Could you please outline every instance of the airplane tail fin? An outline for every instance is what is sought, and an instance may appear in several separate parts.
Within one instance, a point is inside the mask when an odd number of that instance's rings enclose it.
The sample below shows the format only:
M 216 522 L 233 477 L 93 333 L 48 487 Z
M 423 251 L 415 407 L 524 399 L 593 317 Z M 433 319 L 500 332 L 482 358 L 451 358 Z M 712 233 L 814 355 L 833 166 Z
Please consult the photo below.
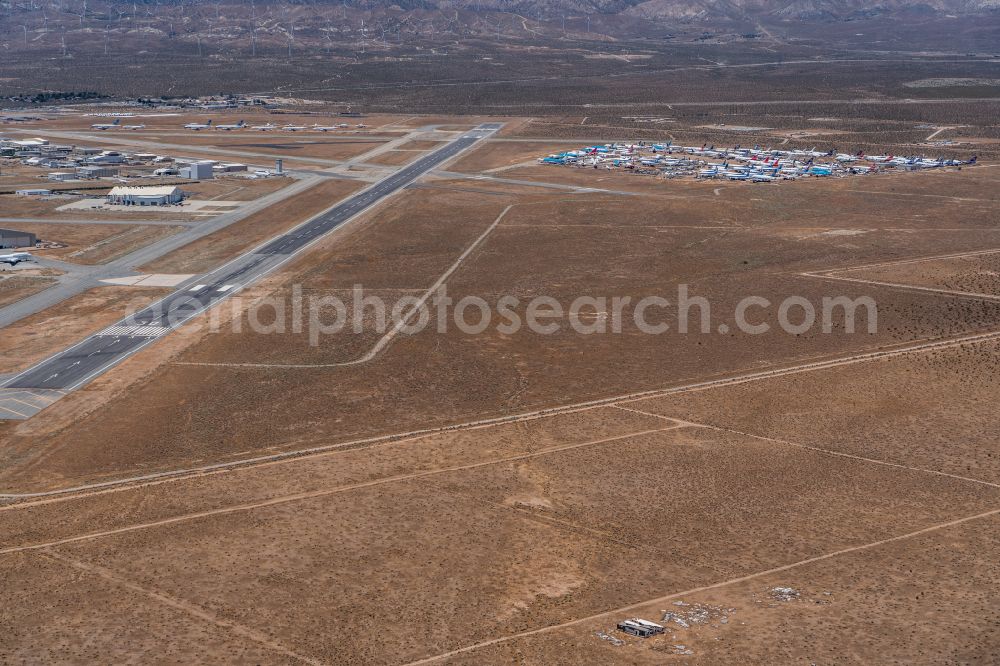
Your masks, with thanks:
M 209 119 L 206 124 L 207 126 L 211 126 L 213 121 L 212 119 Z
M 120 122 L 120 118 L 116 118 L 113 122 L 112 124 L 114 125 L 118 125 Z
M 977 156 L 975 155 L 973 155 L 968 162 L 968 164 L 975 164 L 977 161 Z

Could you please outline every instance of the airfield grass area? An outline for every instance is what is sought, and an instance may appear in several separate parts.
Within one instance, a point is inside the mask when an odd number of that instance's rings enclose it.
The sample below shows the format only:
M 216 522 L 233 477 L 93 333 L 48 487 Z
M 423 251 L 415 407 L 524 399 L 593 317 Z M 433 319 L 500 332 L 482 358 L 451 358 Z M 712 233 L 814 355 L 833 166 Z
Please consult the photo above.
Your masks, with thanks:
M 266 178 L 253 179 L 242 177 L 214 178 L 210 180 L 196 181 L 182 185 L 183 191 L 187 194 L 188 198 L 200 200 L 251 201 L 280 190 L 294 182 L 292 178 L 280 176 L 271 176 Z
M 500 333 L 494 326 L 475 336 L 451 326 L 441 335 L 431 327 L 413 336 L 399 336 L 377 358 L 354 366 L 337 365 L 362 358 L 380 337 L 367 321 L 360 335 L 348 327 L 311 345 L 307 331 L 295 332 L 289 320 L 283 330 L 255 333 L 245 314 L 239 332 L 227 327 L 206 336 L 117 399 L 78 422 L 72 433 L 51 434 L 48 465 L 66 479 L 129 474 L 141 469 L 177 466 L 266 447 L 282 450 L 525 411 L 845 355 L 890 349 L 906 344 L 1000 329 L 1000 304 L 870 284 L 833 281 L 802 273 L 895 255 L 904 247 L 917 254 L 930 247 L 962 252 L 993 238 L 980 230 L 947 235 L 923 234 L 869 233 L 861 238 L 811 232 L 790 237 L 779 228 L 651 228 L 616 217 L 613 233 L 600 224 L 546 225 L 550 211 L 601 211 L 588 198 L 607 204 L 608 195 L 508 195 L 487 197 L 474 193 L 419 189 L 405 192 L 394 206 L 386 206 L 292 262 L 271 283 L 271 295 L 288 304 L 296 284 L 304 296 L 332 294 L 344 297 L 356 283 L 384 297 L 423 294 L 509 205 L 506 215 L 445 283 L 456 301 L 469 294 L 494 303 L 503 294 L 515 294 L 523 302 L 547 294 L 566 304 L 587 295 L 664 295 L 673 301 L 681 284 L 710 301 L 710 329 L 701 334 L 698 309 L 691 314 L 693 333 L 647 335 L 627 321 L 620 334 L 578 335 L 565 323 L 556 334 Z M 868 334 L 862 314 L 855 334 L 844 333 L 841 320 L 830 334 L 816 328 L 799 335 L 787 335 L 771 320 L 773 330 L 760 336 L 738 332 L 732 319 L 738 300 L 753 294 L 776 303 L 793 294 L 818 304 L 828 294 L 873 297 L 878 305 L 877 332 Z M 195 272 L 200 266 L 187 263 L 155 266 L 156 272 Z M 675 311 L 662 314 L 671 331 L 679 329 Z M 245 232 L 225 230 L 231 237 L 246 242 Z M 267 309 L 258 316 L 265 325 L 274 315 Z M 654 201 L 663 215 L 672 202 Z M 174 391 L 182 391 L 187 400 L 177 403 Z M 236 252 L 211 257 L 216 264 Z M 30 482 L 45 485 L 44 475 Z M 225 439 L 209 435 L 224 430 Z M 8 479 L 21 473 L 11 467 Z
M 152 273 L 198 273 L 205 272 L 240 254 L 259 243 L 288 229 L 321 212 L 361 187 L 358 182 L 332 179 L 321 182 L 288 200 L 274 204 L 239 221 L 163 256 L 142 267 L 144 271 Z
M 85 224 L 59 223 L 17 223 L 18 230 L 36 234 L 39 239 L 59 245 L 32 251 L 40 257 L 49 257 L 77 264 L 97 264 L 106 263 L 139 248 L 183 230 L 181 226 L 157 225 Z
M 53 284 L 54 280 L 49 277 L 12 275 L 0 275 L 0 308 L 45 289 Z
M 154 136 L 149 139 L 209 150 L 214 147 L 228 150 L 267 154 L 293 159 L 312 157 L 333 160 L 345 160 L 355 157 L 378 147 L 390 140 L 384 137 L 338 136 L 326 133 L 284 132 L 256 132 L 244 130 L 238 133 L 216 132 L 201 132 L 194 135 L 187 134 Z
M 995 449 L 1000 335 L 998 181 L 993 162 L 952 170 L 766 183 L 674 181 L 619 172 L 522 164 L 567 144 L 526 121 L 510 121 L 542 141 L 489 141 L 329 235 L 227 304 L 216 333 L 201 320 L 184 326 L 27 421 L 0 425 L 0 508 L 0 567 L 4 580 L 0 657 L 11 661 L 146 660 L 404 664 L 757 663 L 803 661 L 991 662 L 997 646 L 996 522 L 1000 512 L 1000 460 Z M 675 304 L 680 286 L 710 302 L 710 329 L 680 332 L 676 309 L 652 310 L 649 318 L 670 325 L 661 336 L 642 333 L 627 316 L 621 333 L 580 335 L 562 318 L 556 333 L 457 330 L 399 335 L 366 360 L 383 335 L 367 315 L 360 330 L 324 334 L 316 345 L 292 326 L 292 311 L 259 313 L 262 324 L 281 319 L 283 330 L 255 334 L 247 308 L 268 298 L 348 296 L 354 284 L 388 300 L 422 294 L 442 280 L 452 298 L 516 296 L 522 304 L 544 294 L 566 306 L 578 297 L 663 296 Z M 325 179 L 307 190 L 141 268 L 158 273 L 202 273 L 323 210 L 367 184 L 362 180 Z M 117 319 L 127 298 L 152 299 L 166 290 L 98 289 L 0 331 L 0 343 L 13 357 L 0 372 L 12 372 Z M 843 317 L 797 335 L 778 330 L 773 311 L 789 295 L 819 304 L 824 296 L 871 297 L 878 305 L 877 329 L 846 333 Z M 688 617 L 699 603 L 709 618 L 644 641 L 614 631 L 615 623 L 633 615 L 660 622 L 666 611 Z M 769 299 L 771 332 L 755 335 L 735 330 L 734 309 L 746 295 Z M 432 125 L 460 130 L 476 124 L 470 118 L 401 115 L 363 122 L 395 132 Z M 200 198 L 240 199 L 239 182 L 200 183 Z M 388 166 L 437 145 L 420 139 L 378 157 Z M 172 143 L 180 123 L 204 118 L 189 114 L 147 122 Z M 299 135 L 220 134 L 218 141 L 297 142 Z M 260 115 L 278 124 L 329 120 Z M 699 117 L 686 127 L 733 122 L 721 117 Z M 818 130 L 806 121 L 772 131 Z M 790 600 L 774 598 L 777 587 L 795 588 Z M 586 132 L 587 117 L 566 115 Z M 610 316 L 591 309 L 590 322 Z

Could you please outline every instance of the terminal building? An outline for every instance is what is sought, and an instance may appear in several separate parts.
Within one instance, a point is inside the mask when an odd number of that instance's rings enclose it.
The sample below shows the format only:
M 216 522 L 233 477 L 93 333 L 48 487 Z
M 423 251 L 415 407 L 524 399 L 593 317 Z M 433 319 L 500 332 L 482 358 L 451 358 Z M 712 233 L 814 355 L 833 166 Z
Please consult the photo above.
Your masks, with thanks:
M 185 196 L 178 186 L 161 186 L 137 187 L 119 186 L 111 189 L 106 198 L 108 204 L 150 206 L 159 206 L 180 203 Z

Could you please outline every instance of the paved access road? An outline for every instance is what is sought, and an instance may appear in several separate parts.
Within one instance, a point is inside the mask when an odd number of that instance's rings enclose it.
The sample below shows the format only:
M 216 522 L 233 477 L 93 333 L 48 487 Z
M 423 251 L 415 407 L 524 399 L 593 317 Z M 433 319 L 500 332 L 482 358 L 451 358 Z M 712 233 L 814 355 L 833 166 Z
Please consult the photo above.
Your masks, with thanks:
M 198 278 L 194 286 L 187 285 L 150 307 L 122 320 L 66 350 L 45 360 L 10 379 L 3 385 L 3 389 L 39 389 L 69 391 L 78 388 L 186 321 L 261 278 L 313 242 L 482 139 L 493 134 L 502 125 L 490 123 L 481 125 L 360 192 L 338 205 L 212 272 Z

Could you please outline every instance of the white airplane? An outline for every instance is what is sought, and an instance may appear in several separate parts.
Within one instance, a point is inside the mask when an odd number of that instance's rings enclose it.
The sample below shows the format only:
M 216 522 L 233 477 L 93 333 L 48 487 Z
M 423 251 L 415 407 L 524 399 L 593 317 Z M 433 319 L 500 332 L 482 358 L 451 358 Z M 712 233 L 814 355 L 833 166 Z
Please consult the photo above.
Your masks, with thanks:
M 317 131 L 323 132 L 339 130 L 339 126 L 322 126 L 314 124 L 311 129 Z
M 364 124 L 357 124 L 356 127 L 359 128 L 367 128 L 368 126 Z
M 20 262 L 27 261 L 34 261 L 34 256 L 27 252 L 18 252 L 10 254 L 0 255 L 0 263 L 6 263 L 13 266 Z
M 243 120 L 239 120 L 236 124 L 220 125 L 216 125 L 214 129 L 218 130 L 228 131 L 241 129 L 245 126 L 245 122 Z
M 103 130 L 101 131 L 115 128 L 120 124 L 120 119 L 116 118 L 113 123 L 107 124 L 103 124 L 99 123 L 90 125 L 92 129 Z
M 291 132 L 299 131 L 303 131 L 309 129 L 305 126 L 290 125 L 289 124 L 279 128 L 284 131 L 293 131 Z
M 263 131 L 269 131 L 278 129 L 278 126 L 268 123 L 264 125 L 256 126 L 251 127 L 252 130 Z
M 210 118 L 205 124 L 197 123 L 189 123 L 184 125 L 182 128 L 197 131 L 210 128 L 213 122 Z
M 137 125 L 125 125 L 124 124 L 123 129 L 128 130 L 138 130 L 145 129 L 146 125 L 144 124 L 139 124 Z

